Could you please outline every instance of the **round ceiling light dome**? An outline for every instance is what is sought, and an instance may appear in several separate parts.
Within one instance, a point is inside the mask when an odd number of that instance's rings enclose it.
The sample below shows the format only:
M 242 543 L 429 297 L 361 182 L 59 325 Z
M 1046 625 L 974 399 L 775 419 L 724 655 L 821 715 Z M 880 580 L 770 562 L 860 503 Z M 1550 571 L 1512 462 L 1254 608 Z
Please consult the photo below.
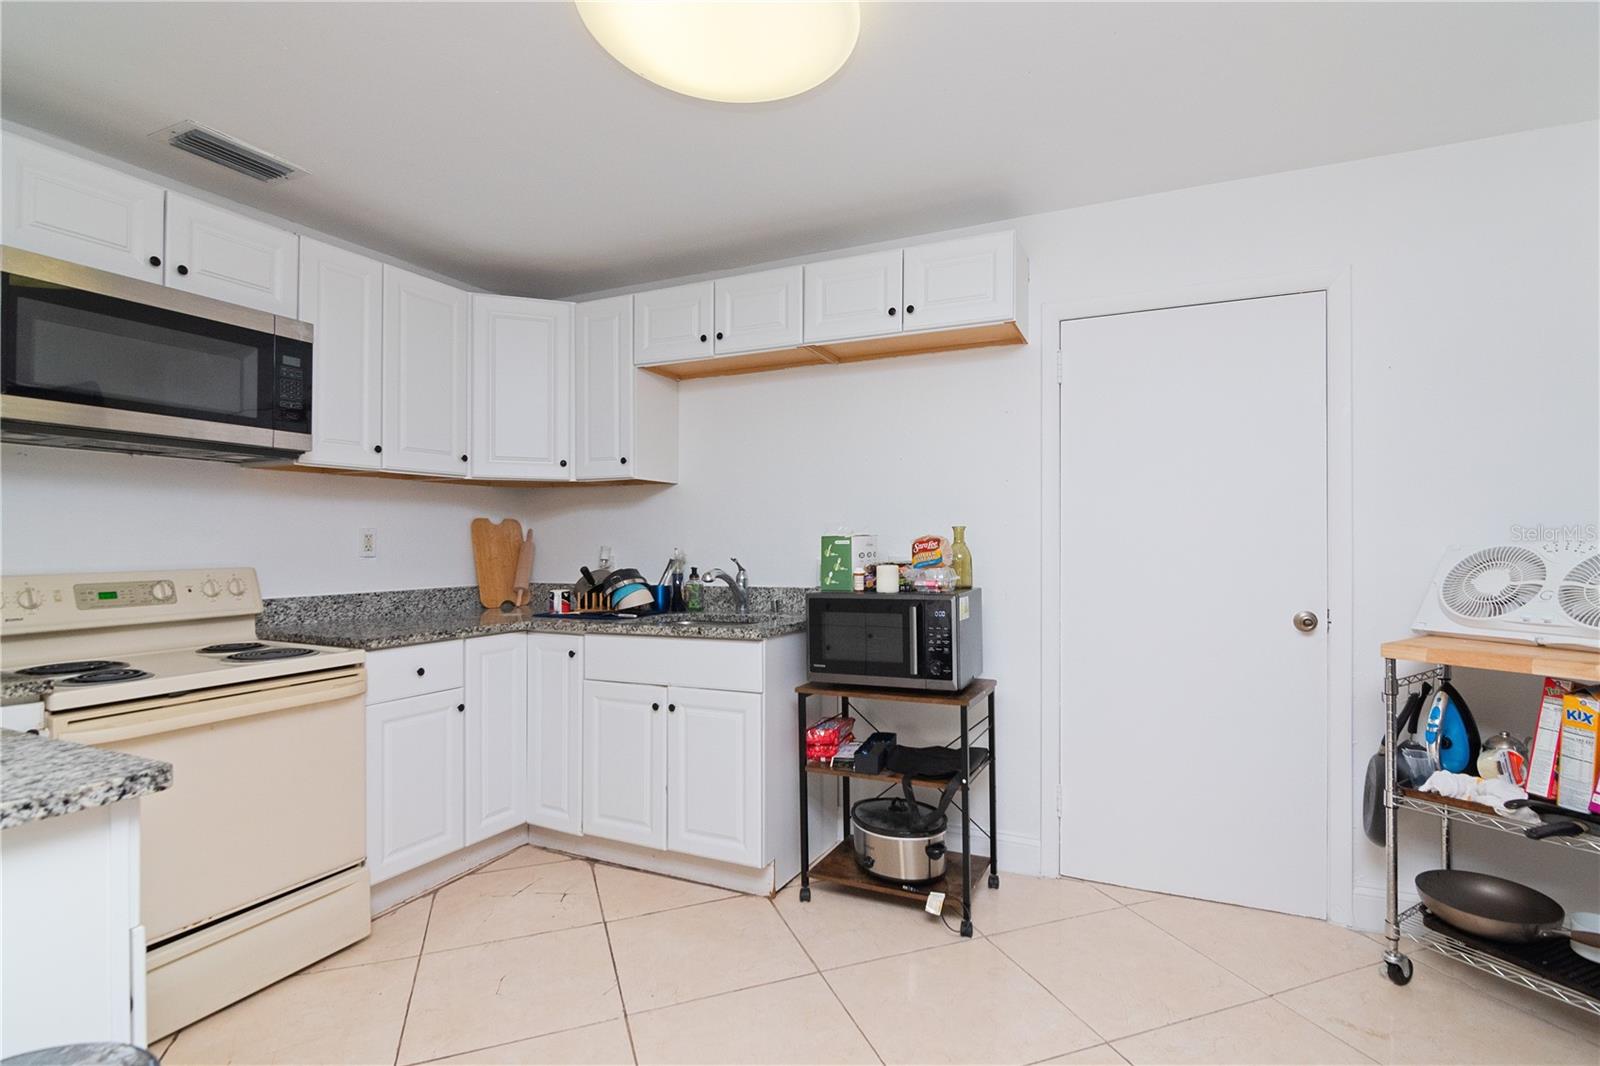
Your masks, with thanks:
M 718 102 L 749 103 L 778 100 L 804 93 L 825 81 L 840 69 L 854 48 L 859 34 L 860 10 L 859 2 L 808 2 L 792 0 L 757 2 L 682 0 L 577 0 L 577 9 L 591 35 L 621 64 L 648 80 L 678 93 Z

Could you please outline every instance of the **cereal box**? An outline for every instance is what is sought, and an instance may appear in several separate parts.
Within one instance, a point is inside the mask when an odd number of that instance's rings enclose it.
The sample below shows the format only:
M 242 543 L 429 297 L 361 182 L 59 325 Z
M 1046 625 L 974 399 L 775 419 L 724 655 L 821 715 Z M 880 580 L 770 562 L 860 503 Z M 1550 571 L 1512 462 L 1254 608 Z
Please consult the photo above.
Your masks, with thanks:
M 1563 697 L 1563 711 L 1560 747 L 1560 764 L 1557 802 L 1562 808 L 1582 812 L 1589 811 L 1597 780 L 1597 765 L 1596 754 L 1597 726 L 1600 722 L 1600 693 L 1591 689 L 1575 691 Z
M 1544 679 L 1542 697 L 1535 730 L 1531 739 L 1527 788 L 1530 795 L 1553 801 L 1557 798 L 1557 789 L 1563 698 L 1575 688 L 1572 682 L 1548 677 Z

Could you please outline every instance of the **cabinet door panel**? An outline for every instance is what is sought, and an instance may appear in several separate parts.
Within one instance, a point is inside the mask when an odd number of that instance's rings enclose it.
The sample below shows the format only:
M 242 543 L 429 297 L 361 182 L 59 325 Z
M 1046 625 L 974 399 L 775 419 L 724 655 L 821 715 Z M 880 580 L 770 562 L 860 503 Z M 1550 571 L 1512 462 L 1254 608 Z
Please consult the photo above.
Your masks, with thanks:
M 295 234 L 175 193 L 167 194 L 165 283 L 171 287 L 292 318 L 298 317 L 298 238 Z
M 1015 293 L 1015 235 L 1006 231 L 904 249 L 905 306 L 904 329 L 910 331 L 1015 319 L 1018 314 Z
M 528 735 L 527 754 L 528 776 L 527 822 L 571 834 L 582 834 L 583 728 L 582 686 L 584 637 L 537 633 L 528 635 Z
M 636 366 L 703 358 L 712 355 L 713 282 L 701 282 L 634 295 L 634 357 Z
M 377 883 L 462 848 L 464 841 L 463 802 L 463 717 L 457 708 L 464 698 L 460 689 L 371 705 L 367 709 L 367 853 L 371 880 Z
M 901 331 L 902 262 L 900 250 L 893 250 L 804 265 L 804 338 L 808 343 L 897 333 Z
M 383 468 L 392 470 L 464 477 L 468 469 L 467 395 L 468 375 L 468 294 L 443 284 L 387 265 L 383 269 L 384 284 L 383 365 Z
M 610 479 L 627 476 L 627 459 L 633 448 L 634 415 L 633 296 L 625 296 L 579 304 L 575 313 L 575 350 L 574 355 L 576 476 L 579 480 Z
M 524 634 L 504 634 L 465 641 L 465 840 L 469 845 L 525 823 L 527 763 L 525 758 L 528 696 L 527 642 Z
M 584 834 L 657 848 L 666 847 L 664 753 L 667 693 L 664 687 L 587 681 L 584 687 L 583 777 L 583 826 Z
M 560 464 L 570 456 L 572 304 L 512 297 L 476 295 L 472 297 L 472 476 L 540 480 L 571 480 L 572 468 Z
M 717 354 L 790 348 L 801 344 L 803 332 L 801 317 L 803 269 L 797 266 L 718 280 L 714 283 L 716 324 L 713 346 Z
M 22 138 L 7 134 L 3 140 L 3 201 L 0 205 L 0 227 L 5 245 L 144 280 L 161 282 L 164 247 L 164 188 Z
M 747 866 L 761 866 L 762 752 L 761 695 L 674 687 L 668 690 L 667 741 L 667 847 L 671 850 Z
M 301 458 L 306 463 L 373 469 L 380 467 L 382 392 L 382 268 L 379 262 L 306 238 L 300 246 L 300 315 L 314 326 L 312 450 Z

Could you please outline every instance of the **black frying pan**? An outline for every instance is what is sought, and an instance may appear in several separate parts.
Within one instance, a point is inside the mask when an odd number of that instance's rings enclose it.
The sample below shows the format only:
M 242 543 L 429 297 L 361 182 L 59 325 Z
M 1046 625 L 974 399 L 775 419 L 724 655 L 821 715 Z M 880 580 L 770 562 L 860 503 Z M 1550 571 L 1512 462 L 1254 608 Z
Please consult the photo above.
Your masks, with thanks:
M 1416 882 L 1419 895 L 1429 911 L 1465 932 L 1493 940 L 1514 943 L 1527 943 L 1547 939 L 1568 939 L 1600 949 L 1600 933 L 1560 929 L 1565 913 L 1557 901 L 1525 885 L 1478 872 L 1454 870 L 1431 870 L 1417 875 Z

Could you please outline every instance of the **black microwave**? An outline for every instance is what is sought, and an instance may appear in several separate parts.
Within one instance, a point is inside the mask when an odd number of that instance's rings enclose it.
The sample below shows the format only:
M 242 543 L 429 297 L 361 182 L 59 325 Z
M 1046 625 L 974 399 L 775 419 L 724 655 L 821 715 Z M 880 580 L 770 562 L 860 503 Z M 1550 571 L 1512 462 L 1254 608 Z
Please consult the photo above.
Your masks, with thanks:
M 947 593 L 811 592 L 808 597 L 809 677 L 813 681 L 883 687 L 959 692 L 982 672 L 981 591 L 974 588 Z
M 9 442 L 215 459 L 239 462 L 291 458 L 311 448 L 312 326 L 282 316 L 8 247 L 0 250 L 0 390 L 5 395 L 0 433 Z

